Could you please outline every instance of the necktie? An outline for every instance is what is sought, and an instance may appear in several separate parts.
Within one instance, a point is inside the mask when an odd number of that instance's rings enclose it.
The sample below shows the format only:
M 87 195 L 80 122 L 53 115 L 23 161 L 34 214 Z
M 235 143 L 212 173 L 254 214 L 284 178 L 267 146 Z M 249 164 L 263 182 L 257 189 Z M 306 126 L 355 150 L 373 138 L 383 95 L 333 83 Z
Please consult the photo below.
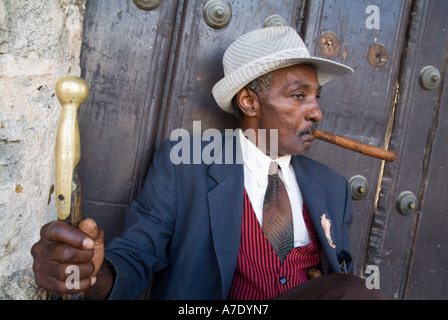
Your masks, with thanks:
M 263 211 L 263 231 L 268 240 L 282 263 L 287 255 L 294 245 L 294 238 L 292 212 L 290 201 L 284 184 L 278 174 L 278 165 L 276 162 L 272 162 L 269 169 L 268 184 L 264 200 Z

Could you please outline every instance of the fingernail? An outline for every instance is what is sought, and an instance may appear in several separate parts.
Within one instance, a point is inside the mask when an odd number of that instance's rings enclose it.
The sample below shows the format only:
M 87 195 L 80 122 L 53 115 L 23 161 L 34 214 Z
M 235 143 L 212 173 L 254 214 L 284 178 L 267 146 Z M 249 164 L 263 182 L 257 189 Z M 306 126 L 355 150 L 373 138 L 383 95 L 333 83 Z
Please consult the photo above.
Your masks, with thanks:
M 94 244 L 93 240 L 90 238 L 85 238 L 83 241 L 83 248 L 88 249 L 89 249 L 93 248 Z
M 94 228 L 96 226 L 96 222 L 92 219 L 88 218 L 85 220 L 89 222 L 87 223 L 89 223 L 91 228 Z
M 91 286 L 93 286 L 96 282 L 97 278 L 96 280 L 96 276 L 95 276 L 91 278 Z

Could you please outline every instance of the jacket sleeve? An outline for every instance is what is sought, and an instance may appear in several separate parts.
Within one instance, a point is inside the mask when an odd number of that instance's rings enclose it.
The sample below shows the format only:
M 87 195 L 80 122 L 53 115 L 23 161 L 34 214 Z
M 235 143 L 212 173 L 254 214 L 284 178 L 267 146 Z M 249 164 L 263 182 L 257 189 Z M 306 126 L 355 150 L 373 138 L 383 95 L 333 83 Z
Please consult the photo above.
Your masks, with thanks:
M 116 277 L 113 289 L 108 299 L 136 299 L 150 284 L 152 274 L 168 266 L 167 248 L 173 233 L 176 209 L 175 188 L 175 168 L 170 159 L 171 144 L 168 139 L 156 153 L 152 164 L 146 179 L 144 187 L 136 200 L 131 203 L 126 212 L 124 232 L 121 237 L 112 240 L 106 249 L 105 257 L 115 268 Z

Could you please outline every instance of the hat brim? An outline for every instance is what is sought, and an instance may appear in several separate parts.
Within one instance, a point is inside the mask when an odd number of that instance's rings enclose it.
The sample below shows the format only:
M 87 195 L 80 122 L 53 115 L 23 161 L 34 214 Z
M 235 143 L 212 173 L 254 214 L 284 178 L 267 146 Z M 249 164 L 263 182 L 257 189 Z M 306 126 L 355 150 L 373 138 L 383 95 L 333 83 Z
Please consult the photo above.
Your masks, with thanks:
M 265 57 L 259 61 L 257 60 L 238 69 L 227 75 L 217 83 L 215 85 L 211 91 L 219 107 L 226 112 L 231 113 L 235 113 L 232 103 L 233 97 L 243 88 L 252 81 L 266 74 L 275 70 L 299 64 L 312 64 L 316 68 L 319 84 L 322 85 L 337 77 L 353 73 L 353 69 L 345 65 L 326 59 L 314 57 L 288 58 L 286 57 L 278 59 L 278 55 L 276 60 L 274 57 L 269 58 Z

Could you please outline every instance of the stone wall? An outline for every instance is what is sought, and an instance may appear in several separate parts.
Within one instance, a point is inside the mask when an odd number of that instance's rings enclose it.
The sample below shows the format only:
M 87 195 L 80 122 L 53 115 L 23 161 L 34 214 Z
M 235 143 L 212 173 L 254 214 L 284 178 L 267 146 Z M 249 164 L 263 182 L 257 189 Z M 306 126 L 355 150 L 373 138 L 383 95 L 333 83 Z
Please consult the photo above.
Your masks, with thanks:
M 56 219 L 56 214 L 53 190 L 54 178 L 54 147 L 60 106 L 55 95 L 55 83 L 61 77 L 70 75 L 80 76 L 79 58 L 82 39 L 82 29 L 86 0 L 0 0 L 0 299 L 43 299 L 47 295 L 35 286 L 32 268 L 31 246 L 38 240 L 40 227 L 51 220 Z

